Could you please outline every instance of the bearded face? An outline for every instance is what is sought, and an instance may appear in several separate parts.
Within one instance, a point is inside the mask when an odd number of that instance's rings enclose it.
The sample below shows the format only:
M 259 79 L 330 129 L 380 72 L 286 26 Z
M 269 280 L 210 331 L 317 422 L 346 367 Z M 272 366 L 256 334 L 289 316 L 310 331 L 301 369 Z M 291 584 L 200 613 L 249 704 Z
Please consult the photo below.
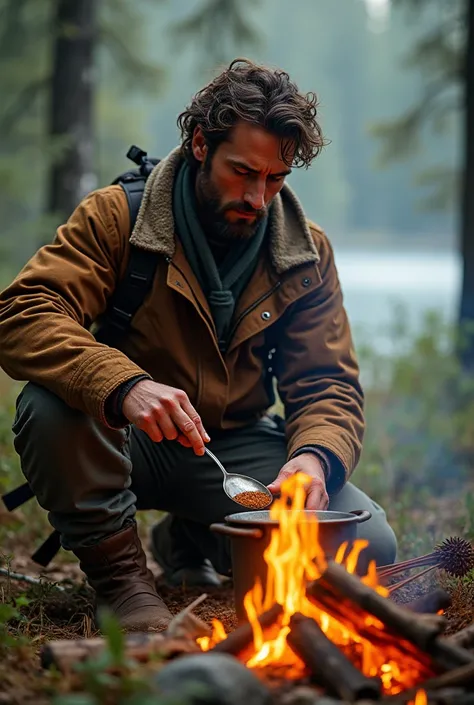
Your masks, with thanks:
M 247 239 L 252 237 L 262 219 L 266 216 L 272 200 L 282 187 L 286 176 L 291 171 L 281 158 L 281 139 L 258 125 L 240 122 L 232 130 L 227 140 L 220 143 L 214 151 L 210 152 L 200 128 L 196 128 L 193 143 L 193 153 L 200 165 L 196 175 L 196 193 L 199 209 L 199 214 L 204 226 L 211 229 L 214 235 L 223 240 Z

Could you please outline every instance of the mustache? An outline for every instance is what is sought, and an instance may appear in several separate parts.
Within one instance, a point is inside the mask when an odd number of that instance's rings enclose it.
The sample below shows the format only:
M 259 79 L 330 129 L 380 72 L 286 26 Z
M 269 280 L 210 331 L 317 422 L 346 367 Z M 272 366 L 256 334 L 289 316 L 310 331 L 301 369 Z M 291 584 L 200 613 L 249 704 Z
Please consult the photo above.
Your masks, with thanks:
M 249 204 L 245 202 L 240 202 L 237 201 L 226 204 L 224 208 L 224 212 L 230 210 L 236 210 L 258 217 L 264 216 L 266 212 L 266 208 L 260 209 L 255 209 Z

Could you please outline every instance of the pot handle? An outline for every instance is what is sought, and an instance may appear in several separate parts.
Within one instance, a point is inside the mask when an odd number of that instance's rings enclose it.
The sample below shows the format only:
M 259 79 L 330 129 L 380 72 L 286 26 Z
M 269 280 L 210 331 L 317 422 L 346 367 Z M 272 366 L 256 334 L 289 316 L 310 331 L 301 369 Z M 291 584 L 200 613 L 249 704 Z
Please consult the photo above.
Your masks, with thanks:
M 263 534 L 263 530 L 256 528 L 250 528 L 236 527 L 221 523 L 214 523 L 209 526 L 211 531 L 228 536 L 233 537 L 241 537 L 258 539 L 262 538 Z
M 367 510 L 354 510 L 350 512 L 349 513 L 356 516 L 357 518 L 357 523 L 362 523 L 370 519 L 372 516 L 371 512 Z

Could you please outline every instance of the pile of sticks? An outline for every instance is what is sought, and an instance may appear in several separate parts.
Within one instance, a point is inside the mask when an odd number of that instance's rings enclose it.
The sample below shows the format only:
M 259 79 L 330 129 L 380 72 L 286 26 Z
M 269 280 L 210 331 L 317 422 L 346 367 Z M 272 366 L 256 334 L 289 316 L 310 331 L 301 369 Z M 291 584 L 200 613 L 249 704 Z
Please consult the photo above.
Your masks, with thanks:
M 356 649 L 342 649 L 329 639 L 314 620 L 300 614 L 292 615 L 287 643 L 306 665 L 314 683 L 330 695 L 337 697 L 343 702 L 390 700 L 402 703 L 412 700 L 418 690 L 424 689 L 432 702 L 444 700 L 446 687 L 450 689 L 450 702 L 453 695 L 453 689 L 474 689 L 474 653 L 468 649 L 474 645 L 474 625 L 451 637 L 442 635 L 447 624 L 445 618 L 435 613 L 449 605 L 449 597 L 440 588 L 408 605 L 400 605 L 384 597 L 336 563 L 330 562 L 322 578 L 308 586 L 307 595 L 313 604 L 349 630 L 390 656 L 403 670 L 414 666 L 420 675 L 420 681 L 415 688 L 407 690 L 392 697 L 384 695 L 381 679 L 364 676 Z M 243 624 L 212 650 L 245 658 L 252 643 L 252 630 L 250 624 Z M 258 618 L 265 634 L 277 622 L 282 613 L 281 605 L 276 605 Z

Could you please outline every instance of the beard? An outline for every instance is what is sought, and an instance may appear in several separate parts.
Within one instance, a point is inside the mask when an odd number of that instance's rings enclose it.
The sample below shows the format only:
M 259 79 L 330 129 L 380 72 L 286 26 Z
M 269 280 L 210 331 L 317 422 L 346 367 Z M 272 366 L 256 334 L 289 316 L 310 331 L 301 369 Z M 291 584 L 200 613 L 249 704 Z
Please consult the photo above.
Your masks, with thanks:
M 219 191 L 212 181 L 210 171 L 205 164 L 199 170 L 196 176 L 196 189 L 200 219 L 205 229 L 209 229 L 214 237 L 222 241 L 231 241 L 249 239 L 254 235 L 259 226 L 261 221 L 267 214 L 267 207 L 256 211 L 247 202 L 233 201 L 223 205 L 221 200 Z M 256 218 L 252 222 L 244 218 L 240 218 L 232 222 L 227 219 L 227 212 L 231 210 L 238 210 L 252 215 Z

